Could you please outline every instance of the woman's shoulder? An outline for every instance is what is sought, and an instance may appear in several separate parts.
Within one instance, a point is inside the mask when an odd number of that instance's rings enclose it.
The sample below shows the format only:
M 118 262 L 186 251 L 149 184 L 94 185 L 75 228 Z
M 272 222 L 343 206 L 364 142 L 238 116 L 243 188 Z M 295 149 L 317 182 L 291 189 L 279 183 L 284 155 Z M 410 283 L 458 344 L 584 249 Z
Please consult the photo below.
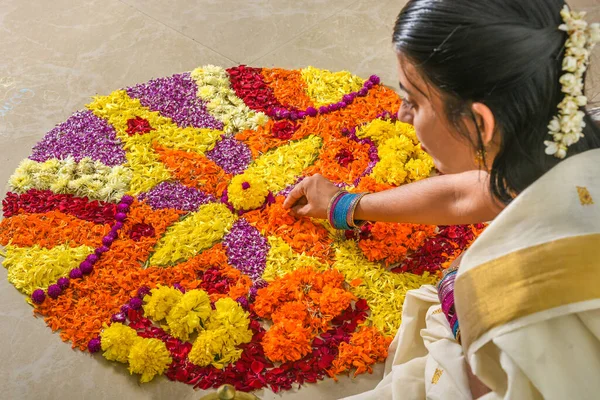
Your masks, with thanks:
M 463 342 L 468 346 L 493 329 L 507 324 L 514 327 L 514 321 L 531 323 L 536 318 L 563 312 L 569 312 L 578 307 L 584 310 L 600 297 L 600 258 L 598 252 L 600 239 L 600 150 L 592 150 L 565 160 L 522 193 L 495 219 L 464 255 L 456 280 L 455 295 L 457 308 L 459 312 Z
M 515 198 L 512 203 L 503 210 L 476 241 L 465 255 L 461 268 L 461 273 L 467 266 L 475 266 L 503 256 L 507 254 L 564 238 L 594 234 L 600 234 L 600 149 L 588 151 L 563 161 Z

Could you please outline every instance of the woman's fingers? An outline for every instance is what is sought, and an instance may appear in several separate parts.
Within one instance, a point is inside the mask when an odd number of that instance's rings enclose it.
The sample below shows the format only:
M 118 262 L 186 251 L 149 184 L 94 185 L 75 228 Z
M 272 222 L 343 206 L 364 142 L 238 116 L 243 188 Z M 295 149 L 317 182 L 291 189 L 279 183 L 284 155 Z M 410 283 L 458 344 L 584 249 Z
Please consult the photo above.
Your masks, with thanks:
M 304 186 L 301 182 L 296 185 L 288 195 L 283 204 L 283 208 L 289 209 L 293 206 L 301 199 L 306 195 L 304 187 Z
M 295 216 L 299 216 L 302 217 L 307 216 L 311 216 L 310 214 L 312 209 L 310 205 L 311 204 L 299 204 L 293 207 L 292 207 L 290 212 Z

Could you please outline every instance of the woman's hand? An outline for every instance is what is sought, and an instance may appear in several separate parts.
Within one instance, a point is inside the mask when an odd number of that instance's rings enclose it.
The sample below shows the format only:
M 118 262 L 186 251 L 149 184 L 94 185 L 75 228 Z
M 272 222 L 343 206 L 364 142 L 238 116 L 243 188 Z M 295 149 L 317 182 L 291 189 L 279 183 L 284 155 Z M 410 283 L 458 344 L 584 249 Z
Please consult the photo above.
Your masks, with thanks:
M 292 214 L 298 216 L 305 216 L 324 219 L 327 219 L 327 208 L 331 199 L 340 189 L 320 174 L 316 174 L 301 181 L 290 193 L 283 204 L 284 208 L 291 209 Z

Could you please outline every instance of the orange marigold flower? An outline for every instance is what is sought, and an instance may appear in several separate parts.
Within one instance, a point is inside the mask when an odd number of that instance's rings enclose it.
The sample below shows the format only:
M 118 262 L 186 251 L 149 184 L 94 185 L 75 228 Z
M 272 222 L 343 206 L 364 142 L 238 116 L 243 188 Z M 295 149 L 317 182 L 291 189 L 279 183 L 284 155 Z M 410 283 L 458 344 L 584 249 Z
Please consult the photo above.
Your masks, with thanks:
M 271 327 L 263 337 L 262 344 L 265 354 L 270 360 L 282 362 L 299 360 L 312 351 L 311 342 L 314 336 L 311 332 L 309 328 L 305 327 L 302 322 L 295 320 L 288 320 L 286 319 Z
M 318 160 L 310 167 L 303 172 L 308 176 L 318 173 L 335 182 L 343 182 L 350 185 L 363 173 L 368 166 L 369 162 L 368 145 L 359 143 L 344 137 L 334 138 L 325 141 Z M 352 154 L 352 161 L 345 165 L 339 161 L 338 153 L 345 150 Z
M 310 343 L 315 336 L 329 328 L 330 321 L 342 313 L 357 298 L 352 294 L 344 289 L 344 276 L 336 270 L 331 270 L 320 272 L 310 268 L 300 268 L 274 281 L 268 286 L 259 290 L 253 306 L 255 312 L 259 316 L 273 319 L 273 325 L 265 335 L 263 343 L 266 355 L 273 361 L 293 361 L 299 359 L 306 354 L 303 350 L 307 343 L 310 352 Z M 300 327 L 301 335 L 289 334 L 288 329 L 295 326 Z M 285 351 L 284 346 L 289 346 L 288 352 Z M 268 352 L 266 345 L 270 348 Z
M 311 293 L 310 297 L 313 302 L 318 308 L 321 314 L 332 318 L 342 313 L 356 298 L 353 294 L 341 288 L 337 287 L 325 286 L 320 293 Z
M 357 332 L 353 333 L 349 343 L 341 343 L 339 347 L 339 353 L 337 358 L 333 363 L 332 367 L 328 372 L 331 377 L 356 368 L 354 377 L 365 372 L 372 373 L 372 365 L 376 363 L 385 361 L 388 354 L 388 348 L 392 340 L 392 337 L 385 337 L 377 328 L 373 327 L 362 326 Z
M 295 320 L 303 322 L 308 318 L 308 314 L 306 305 L 298 301 L 291 301 L 283 304 L 276 310 L 272 314 L 272 320 L 275 325 L 287 319 L 290 320 Z
M 392 189 L 393 186 L 386 184 L 376 182 L 373 178 L 369 176 L 364 176 L 360 181 L 356 188 L 352 191 L 357 193 L 364 192 L 371 192 L 369 193 L 380 192 L 386 190 Z

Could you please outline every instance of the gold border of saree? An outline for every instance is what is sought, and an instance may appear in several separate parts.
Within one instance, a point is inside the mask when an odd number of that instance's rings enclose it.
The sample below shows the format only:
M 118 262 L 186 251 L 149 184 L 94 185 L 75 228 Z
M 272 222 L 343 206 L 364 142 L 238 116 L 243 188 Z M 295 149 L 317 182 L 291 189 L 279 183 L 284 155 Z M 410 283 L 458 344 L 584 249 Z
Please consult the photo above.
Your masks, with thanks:
M 480 265 L 458 276 L 455 285 L 455 294 L 461 332 L 462 345 L 466 349 L 481 336 L 492 329 L 523 317 L 562 306 L 600 298 L 600 233 L 560 239 L 534 246 L 514 252 Z

